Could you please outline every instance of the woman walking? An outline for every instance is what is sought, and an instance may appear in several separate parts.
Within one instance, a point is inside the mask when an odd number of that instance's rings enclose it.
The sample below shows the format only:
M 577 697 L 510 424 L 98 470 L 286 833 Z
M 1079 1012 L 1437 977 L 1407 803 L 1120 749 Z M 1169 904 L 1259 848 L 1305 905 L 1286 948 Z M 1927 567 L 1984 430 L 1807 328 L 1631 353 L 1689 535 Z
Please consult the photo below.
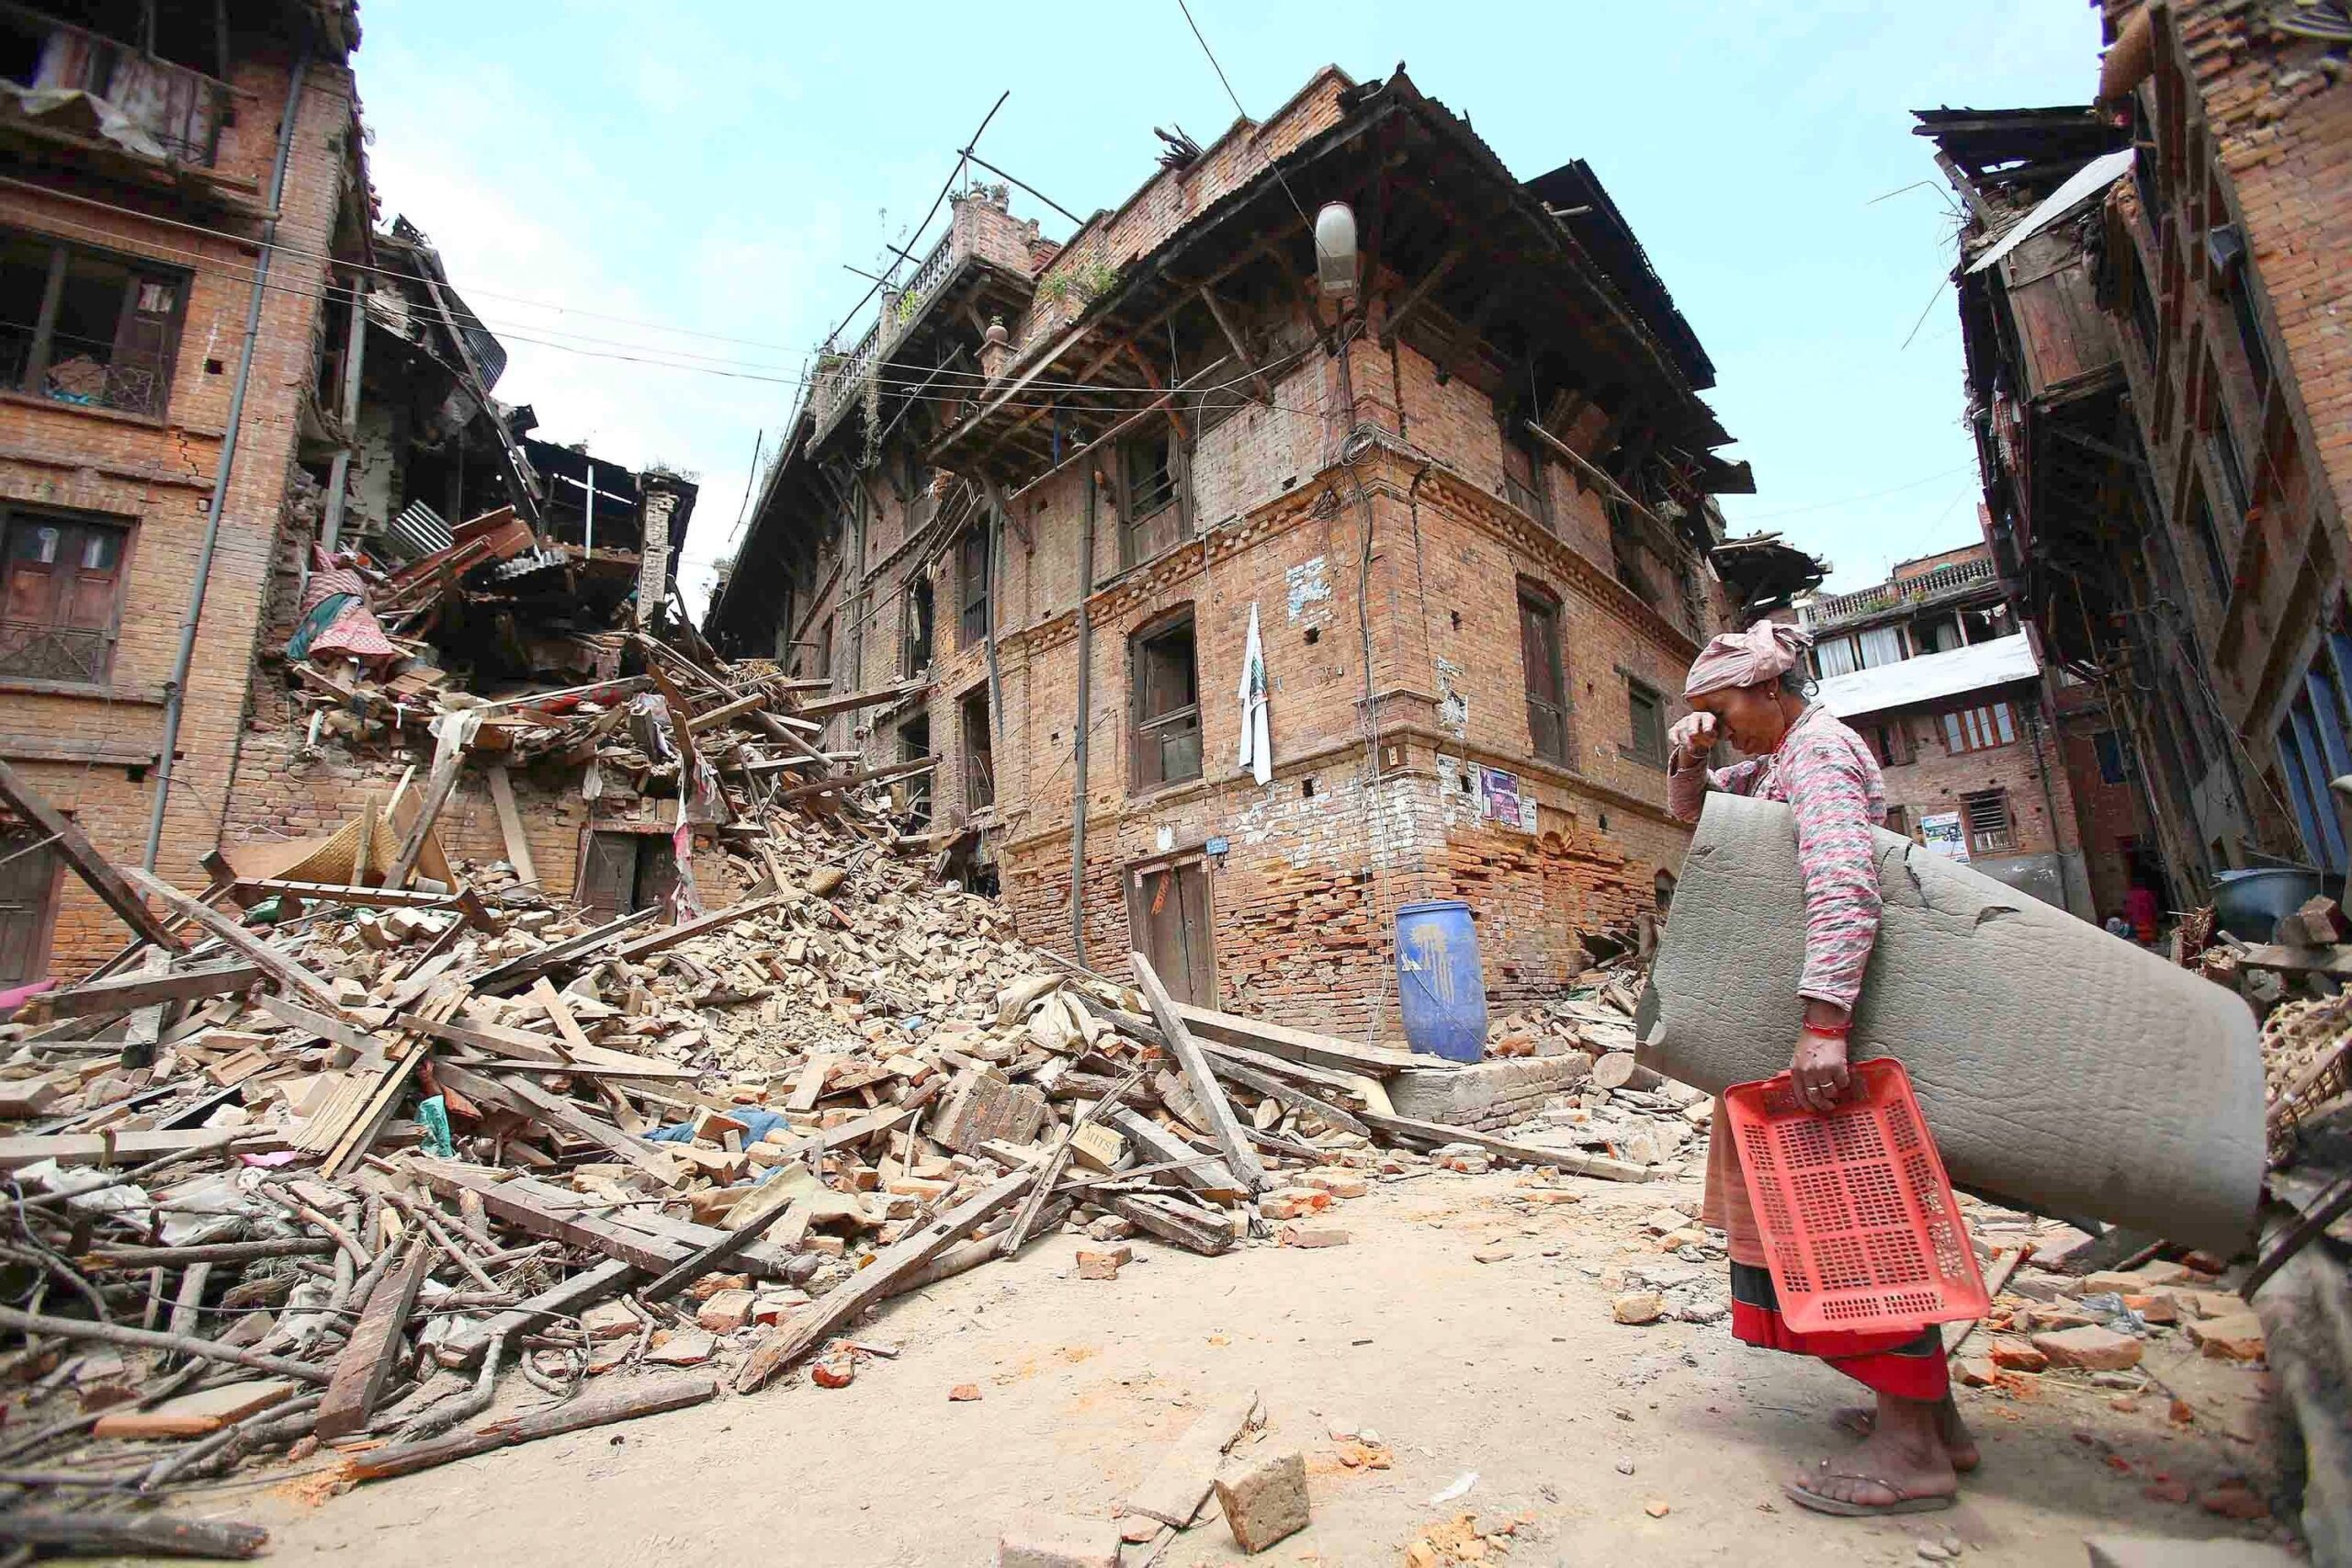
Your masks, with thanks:
M 1714 637 L 1690 670 L 1684 693 L 1693 708 L 1670 732 L 1669 803 L 1678 818 L 1697 821 L 1708 789 L 1786 802 L 1794 817 L 1807 921 L 1804 964 L 1795 989 L 1804 999 L 1804 1021 L 1792 1051 L 1791 1073 L 1799 1100 L 1816 1111 L 1831 1108 L 1849 1085 L 1847 1042 L 1853 1006 L 1879 927 L 1882 905 L 1871 831 L 1886 809 L 1879 765 L 1860 737 L 1811 700 L 1800 656 L 1812 638 L 1795 626 L 1761 621 L 1747 631 Z M 1794 1331 L 1783 1321 L 1724 1112 L 1718 1102 L 1709 1152 L 1703 1219 L 1729 1236 L 1734 1336 L 1749 1344 L 1820 1359 L 1876 1392 L 1876 1408 L 1846 1412 L 1840 1422 L 1867 1438 L 1859 1451 L 1800 1473 L 1784 1487 L 1793 1501 L 1816 1511 L 1855 1517 L 1948 1507 L 1957 1493 L 1956 1472 L 1973 1468 L 1978 1455 L 1953 1403 L 1939 1331 L 1934 1325 L 1875 1333 Z M 1722 739 L 1751 758 L 1718 772 L 1704 760 Z

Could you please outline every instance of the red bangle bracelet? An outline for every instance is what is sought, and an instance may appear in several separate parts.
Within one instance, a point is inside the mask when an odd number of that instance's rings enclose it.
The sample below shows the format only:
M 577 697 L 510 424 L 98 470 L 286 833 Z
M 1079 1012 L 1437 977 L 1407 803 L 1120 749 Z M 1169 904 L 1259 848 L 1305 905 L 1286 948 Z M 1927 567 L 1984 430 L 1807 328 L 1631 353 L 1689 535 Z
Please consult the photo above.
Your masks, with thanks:
M 1832 1025 L 1821 1025 L 1808 1022 L 1804 1025 L 1805 1032 L 1827 1037 L 1842 1039 L 1849 1036 L 1852 1027 L 1851 1020 L 1845 1022 Z

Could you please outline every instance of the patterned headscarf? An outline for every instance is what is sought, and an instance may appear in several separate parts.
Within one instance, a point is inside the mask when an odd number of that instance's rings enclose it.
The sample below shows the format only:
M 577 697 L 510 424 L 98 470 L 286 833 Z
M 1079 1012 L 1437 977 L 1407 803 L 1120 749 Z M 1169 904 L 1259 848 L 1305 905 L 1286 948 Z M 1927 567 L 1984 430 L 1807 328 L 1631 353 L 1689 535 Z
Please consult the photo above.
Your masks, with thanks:
M 1795 665 L 1800 656 L 1815 640 L 1809 633 L 1795 626 L 1768 620 L 1756 623 L 1743 632 L 1719 634 L 1711 639 L 1688 671 L 1684 690 L 1686 699 L 1726 688 L 1748 686 L 1773 681 Z

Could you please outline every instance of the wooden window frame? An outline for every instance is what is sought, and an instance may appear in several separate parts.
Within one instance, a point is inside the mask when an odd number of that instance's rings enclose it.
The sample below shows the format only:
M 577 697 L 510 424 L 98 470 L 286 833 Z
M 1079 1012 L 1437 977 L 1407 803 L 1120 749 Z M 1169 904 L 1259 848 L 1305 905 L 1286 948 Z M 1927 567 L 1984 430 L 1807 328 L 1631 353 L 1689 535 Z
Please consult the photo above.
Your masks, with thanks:
M 957 541 L 956 562 L 959 646 L 967 649 L 980 646 L 989 635 L 991 623 L 992 568 L 989 529 L 984 521 L 973 523 Z
M 1194 782 L 1205 776 L 1205 739 L 1200 698 L 1201 683 L 1198 631 L 1194 607 L 1189 604 L 1167 612 L 1138 627 L 1128 638 L 1129 690 L 1129 794 L 1142 795 Z M 1190 646 L 1193 701 L 1159 714 L 1147 715 L 1148 650 L 1182 631 Z M 1170 776 L 1161 771 L 1162 733 L 1180 733 L 1187 721 L 1195 739 L 1195 764 L 1192 773 Z M 1154 760 L 1150 768 L 1145 764 L 1148 755 Z
M 1626 759 L 1662 769 L 1668 764 L 1667 729 L 1667 700 L 1662 691 L 1631 675 L 1625 677 L 1630 739 L 1620 750 Z M 1655 730 L 1653 744 L 1645 744 L 1641 719 L 1641 707 L 1645 703 L 1651 710 Z
M 1137 566 L 1178 546 L 1192 536 L 1190 457 L 1182 430 L 1172 421 L 1124 436 L 1114 445 L 1113 481 L 1119 521 L 1119 547 L 1122 570 Z M 1137 495 L 1133 475 L 1134 454 L 1148 443 L 1155 444 L 1166 444 L 1168 484 L 1164 500 Z M 1164 543 L 1157 542 L 1157 525 L 1173 513 L 1173 530 Z M 1146 530 L 1154 533 L 1154 547 L 1145 547 Z
M 1897 717 L 1867 724 L 1861 727 L 1861 733 L 1882 769 L 1909 765 L 1917 760 L 1916 741 L 1905 720 Z
M 112 687 L 139 529 L 135 519 L 0 502 L 0 685 L 74 691 L 102 691 Z M 112 592 L 105 627 L 79 627 L 65 620 L 19 623 L 7 615 L 9 586 L 14 574 L 13 539 L 17 527 L 45 525 L 91 533 L 104 531 L 117 536 Z M 86 675 L 49 673 L 11 668 L 18 637 L 95 633 L 103 643 Z
M 2018 852 L 2018 824 L 2005 787 L 1967 793 L 1961 796 L 1962 823 L 1971 856 L 2014 854 Z M 2001 820 L 1997 829 L 1979 829 L 1977 813 L 1980 804 L 1997 807 Z
M 1522 684 L 1526 694 L 1529 754 L 1566 768 L 1574 752 L 1565 646 L 1564 608 L 1561 599 L 1541 584 L 1522 578 L 1518 584 L 1517 600 L 1521 634 Z M 1542 651 L 1547 660 L 1558 702 L 1549 702 L 1539 696 L 1533 670 L 1527 667 L 1527 619 L 1532 610 L 1544 623 Z M 1555 709 L 1556 750 L 1545 746 L 1547 725 L 1542 721 L 1548 711 Z
M 986 682 L 977 683 L 956 700 L 958 740 L 963 766 L 965 807 L 967 813 L 978 813 L 994 807 L 997 796 L 993 754 L 993 721 Z M 978 707 L 978 745 L 975 745 L 974 707 Z
M 168 417 L 194 276 L 187 268 L 153 262 L 141 255 L 61 240 L 37 231 L 0 227 L 0 243 L 20 243 L 48 250 L 46 280 L 35 310 L 22 367 L 12 381 L 0 378 L 0 395 L 24 400 L 46 408 L 69 410 L 161 425 Z M 156 385 L 146 403 L 87 402 L 57 397 L 40 389 L 56 362 L 56 328 L 70 269 L 76 260 L 126 268 L 130 274 L 117 312 L 115 333 L 105 367 L 111 372 L 142 284 L 168 284 L 175 298 L 160 326 L 161 338 L 156 357 Z
M 2002 749 L 2017 743 L 2018 728 L 2017 709 L 2007 699 L 1996 699 L 1944 709 L 1938 715 L 1939 728 L 1949 754 L 1956 756 Z

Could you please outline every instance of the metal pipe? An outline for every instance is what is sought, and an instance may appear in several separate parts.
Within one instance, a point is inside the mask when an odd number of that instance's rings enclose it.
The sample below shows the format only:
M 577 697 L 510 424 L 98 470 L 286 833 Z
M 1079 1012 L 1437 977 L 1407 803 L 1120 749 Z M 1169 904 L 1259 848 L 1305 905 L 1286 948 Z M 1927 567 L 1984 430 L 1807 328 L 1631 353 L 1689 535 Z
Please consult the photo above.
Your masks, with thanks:
M 1003 519 L 1001 507 L 991 502 L 988 508 L 989 525 L 989 595 L 988 600 L 987 658 L 989 716 L 991 732 L 1004 724 L 998 638 L 1001 597 L 1003 590 L 1002 554 Z M 995 748 L 992 734 L 989 739 L 991 763 Z M 970 738 L 966 738 L 966 755 L 970 755 Z M 967 801 L 968 806 L 969 788 L 967 780 Z M 991 797 L 993 801 L 993 782 L 991 778 Z
M 300 49 L 291 75 L 273 168 L 269 202 L 272 215 L 266 223 L 249 300 L 244 336 L 221 448 L 207 511 L 207 522 L 172 674 L 168 682 L 153 804 L 141 864 L 154 870 L 168 805 L 173 760 L 186 704 L 187 686 L 238 445 L 243 412 L 256 347 L 261 315 L 276 240 L 295 129 L 311 55 L 307 39 Z
M 1080 594 L 1077 611 L 1077 728 L 1075 739 L 1072 848 L 1071 931 L 1074 959 L 1082 968 L 1088 962 L 1083 923 L 1083 892 L 1089 752 L 1091 624 L 1089 602 L 1093 583 L 1093 550 L 1098 502 L 1097 471 L 1090 465 L 1087 479 L 1085 519 L 1080 551 Z

